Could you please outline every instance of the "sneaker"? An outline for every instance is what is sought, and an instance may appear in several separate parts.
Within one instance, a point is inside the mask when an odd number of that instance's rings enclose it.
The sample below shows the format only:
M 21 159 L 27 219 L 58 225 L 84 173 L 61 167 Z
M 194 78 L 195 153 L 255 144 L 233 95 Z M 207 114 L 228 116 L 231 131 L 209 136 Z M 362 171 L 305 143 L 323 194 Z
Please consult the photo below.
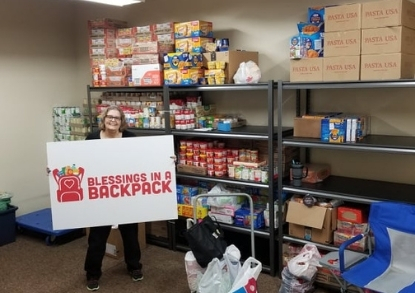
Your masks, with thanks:
M 99 284 L 98 280 L 92 279 L 91 279 L 87 281 L 87 289 L 90 291 L 97 291 L 99 288 Z
M 139 281 L 143 280 L 143 274 L 141 270 L 134 270 L 130 272 L 131 276 L 133 281 Z

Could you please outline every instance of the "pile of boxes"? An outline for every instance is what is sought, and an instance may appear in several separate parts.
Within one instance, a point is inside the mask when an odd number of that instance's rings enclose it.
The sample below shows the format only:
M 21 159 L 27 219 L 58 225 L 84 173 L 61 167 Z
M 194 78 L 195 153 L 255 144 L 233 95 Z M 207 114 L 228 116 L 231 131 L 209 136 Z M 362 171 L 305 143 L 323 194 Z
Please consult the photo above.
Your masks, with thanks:
M 375 2 L 359 3 L 325 7 L 324 15 L 324 25 L 323 58 L 310 58 L 311 56 L 299 56 L 303 59 L 291 60 L 290 71 L 290 78 L 291 82 L 306 81 L 346 81 L 369 80 L 383 80 L 413 78 L 415 73 L 415 48 L 413 44 L 415 40 L 415 4 L 407 0 L 384 0 Z
M 370 116 L 361 114 L 344 114 L 340 112 L 338 113 L 327 113 L 307 114 L 300 117 L 294 117 L 294 136 L 299 137 L 318 138 L 325 142 L 334 143 L 347 143 L 360 141 L 370 133 Z

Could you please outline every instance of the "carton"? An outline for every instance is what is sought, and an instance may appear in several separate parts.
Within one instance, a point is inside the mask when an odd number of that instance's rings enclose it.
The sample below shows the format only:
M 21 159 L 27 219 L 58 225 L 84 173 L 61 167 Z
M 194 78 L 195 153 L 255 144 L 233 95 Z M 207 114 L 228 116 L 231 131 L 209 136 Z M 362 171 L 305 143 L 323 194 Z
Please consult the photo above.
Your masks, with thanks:
M 360 79 L 360 56 L 340 56 L 338 57 L 325 57 L 323 61 L 323 81 L 356 81 Z
M 229 84 L 234 82 L 233 78 L 238 69 L 240 64 L 243 62 L 254 61 L 259 67 L 259 56 L 258 52 L 242 51 L 226 51 L 222 52 L 217 52 L 203 53 L 203 64 L 207 69 L 207 62 L 212 61 L 222 61 L 226 62 L 225 73 L 225 83 Z
M 293 136 L 298 137 L 320 138 L 321 134 L 321 121 L 324 117 L 317 117 L 309 118 L 297 117 L 295 118 L 294 119 L 294 132 Z
M 197 21 L 192 21 L 176 23 L 174 24 L 174 28 L 175 38 L 201 37 L 207 37 L 212 38 L 213 36 L 213 27 L 212 22 L 205 21 L 199 20 L 195 20 Z
M 111 231 L 106 244 L 106 250 L 105 255 L 114 258 L 119 259 L 123 257 L 124 255 L 123 241 L 122 240 L 121 235 L 118 229 L 111 229 Z M 146 248 L 146 236 L 145 223 L 139 223 L 138 226 L 139 235 L 138 236 L 140 247 L 142 249 Z M 89 234 L 89 227 L 88 229 L 87 227 L 86 232 L 87 238 Z
M 310 241 L 326 244 L 332 243 L 333 239 L 333 233 L 336 229 L 337 212 L 337 208 L 329 208 L 316 206 L 310 207 L 305 206 L 304 204 L 293 201 L 289 201 L 287 211 L 286 220 L 289 224 L 289 235 Z
M 403 79 L 413 79 L 415 72 L 415 55 L 406 54 L 398 53 L 391 53 L 387 54 L 361 55 L 361 67 L 360 80 L 380 80 Z
M 351 30 L 349 31 L 333 32 L 329 32 L 325 33 L 324 40 L 325 43 L 324 48 L 324 57 L 347 56 L 359 56 L 361 52 L 361 30 Z
M 342 221 L 346 221 L 351 223 L 360 224 L 367 223 L 367 217 L 366 213 L 363 209 L 345 206 L 340 206 L 338 209 L 338 220 Z
M 140 65 L 132 65 L 132 84 L 135 86 L 161 86 L 163 83 L 163 68 L 161 64 L 144 64 Z
M 362 29 L 362 46 L 361 53 L 366 55 L 367 54 L 400 53 L 415 54 L 415 30 L 401 26 L 394 27 L 390 27 L 370 29 Z
M 415 29 L 415 3 L 408 0 L 385 0 L 381 1 L 375 1 L 364 3 L 362 5 L 362 29 L 367 28 L 387 27 L 396 26 L 404 26 Z
M 361 3 L 357 3 L 353 4 L 349 4 L 336 6 L 325 7 L 325 32 L 347 31 L 350 30 L 357 30 L 361 28 Z
M 323 58 L 303 58 L 305 59 L 294 60 L 290 60 L 290 81 L 293 82 L 313 82 L 311 81 L 319 82 L 323 81 Z

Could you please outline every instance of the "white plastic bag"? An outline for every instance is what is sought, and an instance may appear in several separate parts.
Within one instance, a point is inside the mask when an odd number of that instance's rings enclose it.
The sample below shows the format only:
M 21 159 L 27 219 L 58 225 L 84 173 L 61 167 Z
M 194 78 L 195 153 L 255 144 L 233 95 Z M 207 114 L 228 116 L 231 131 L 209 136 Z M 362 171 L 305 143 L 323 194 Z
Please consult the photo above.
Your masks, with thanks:
M 215 258 L 210 262 L 197 287 L 198 288 L 197 293 L 228 293 L 234 281 L 241 269 L 240 259 L 241 255 L 240 250 L 234 245 L 232 244 L 227 247 L 222 260 Z
M 209 264 L 205 272 L 198 285 L 198 293 L 227 293 L 231 287 L 230 273 L 229 272 L 226 265 L 223 261 L 221 262 L 218 258 L 214 258 Z
M 250 256 L 244 263 L 233 283 L 232 287 L 228 293 L 257 293 L 257 285 L 256 280 L 257 282 L 258 277 L 262 270 L 262 263 L 254 258 Z
M 195 257 L 194 256 L 192 251 L 188 251 L 185 255 L 185 266 L 189 288 L 191 292 L 196 292 L 198 288 L 198 285 L 203 275 L 206 270 L 206 268 L 202 268 L 197 262 Z
M 244 62 L 240 63 L 239 67 L 233 78 L 236 85 L 237 84 L 243 84 L 258 83 L 261 78 L 261 71 L 257 64 L 256 63 L 252 61 L 247 61 L 249 62 Z
M 317 267 L 321 266 L 316 258 L 313 257 L 313 251 L 306 251 L 299 254 L 290 260 L 289 259 L 288 266 L 289 272 L 298 278 L 304 279 L 308 281 L 312 280 L 317 271 Z

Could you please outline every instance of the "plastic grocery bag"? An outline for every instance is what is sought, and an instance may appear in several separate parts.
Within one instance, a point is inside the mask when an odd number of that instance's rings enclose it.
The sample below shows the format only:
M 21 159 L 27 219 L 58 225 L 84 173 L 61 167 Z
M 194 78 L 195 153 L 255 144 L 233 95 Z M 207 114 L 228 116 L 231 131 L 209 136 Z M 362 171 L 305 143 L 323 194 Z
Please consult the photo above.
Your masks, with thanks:
M 244 263 L 237 276 L 236 277 L 231 289 L 230 289 L 229 293 L 257 293 L 257 281 L 258 277 L 262 270 L 262 263 L 254 258 L 250 256 Z
M 321 256 L 316 246 L 311 244 L 306 244 L 302 249 L 298 255 L 288 261 L 288 268 L 290 273 L 299 278 L 304 279 L 308 281 L 312 280 L 315 275 L 317 271 L 317 267 L 320 267 L 319 260 Z
M 231 287 L 230 273 L 227 269 L 225 262 L 221 262 L 218 258 L 214 258 L 209 264 L 205 272 L 198 285 L 198 293 L 227 293 Z
M 194 256 L 192 251 L 188 251 L 185 255 L 185 266 L 189 288 L 191 292 L 196 292 L 198 288 L 198 285 L 206 270 L 206 268 L 202 268 L 197 262 L 195 257 Z
M 239 67 L 233 78 L 236 85 L 237 84 L 243 84 L 258 83 L 261 78 L 261 71 L 257 64 L 256 63 L 252 61 L 247 61 L 249 62 L 244 62 L 240 63 Z
M 314 279 L 312 281 L 308 281 L 300 279 L 297 278 L 297 277 L 290 273 L 287 267 L 284 267 L 283 271 L 282 272 L 281 285 L 279 291 L 279 293 L 301 293 L 312 292 Z

